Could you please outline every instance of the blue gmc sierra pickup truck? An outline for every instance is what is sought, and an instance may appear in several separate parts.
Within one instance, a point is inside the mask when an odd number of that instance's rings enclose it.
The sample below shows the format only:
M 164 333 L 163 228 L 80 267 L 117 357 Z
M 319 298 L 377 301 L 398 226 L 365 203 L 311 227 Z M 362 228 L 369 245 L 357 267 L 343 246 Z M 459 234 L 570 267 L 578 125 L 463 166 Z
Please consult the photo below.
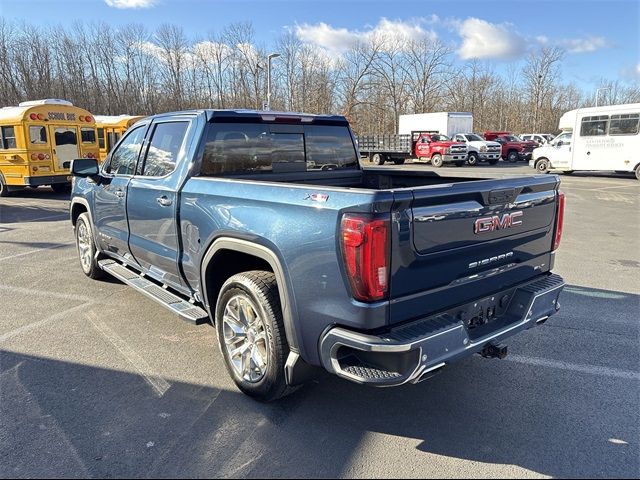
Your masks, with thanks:
M 502 179 L 445 178 L 433 173 L 360 167 L 357 145 L 344 117 L 241 110 L 198 110 L 157 115 L 139 121 L 125 134 L 101 166 L 93 159 L 73 160 L 74 179 L 70 210 L 82 271 L 93 279 L 109 273 L 193 323 L 213 323 L 226 368 L 238 387 L 250 396 L 266 401 L 280 398 L 308 379 L 319 366 L 347 380 L 369 385 L 390 386 L 421 382 L 455 360 L 475 353 L 502 358 L 507 352 L 502 340 L 516 333 L 543 323 L 559 309 L 559 296 L 565 282 L 551 271 L 562 232 L 564 201 L 557 176 L 547 175 Z

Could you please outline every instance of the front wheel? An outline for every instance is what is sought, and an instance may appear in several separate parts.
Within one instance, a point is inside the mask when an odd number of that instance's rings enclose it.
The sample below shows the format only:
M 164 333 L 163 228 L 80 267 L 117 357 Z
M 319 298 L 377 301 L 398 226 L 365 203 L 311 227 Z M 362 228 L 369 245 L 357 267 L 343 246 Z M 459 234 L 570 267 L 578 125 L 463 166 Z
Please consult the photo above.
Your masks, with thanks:
M 439 154 L 434 154 L 431 158 L 431 162 L 434 167 L 438 168 L 442 167 L 443 163 L 442 156 Z
M 635 175 L 638 180 L 640 180 L 640 163 L 637 167 L 636 165 L 635 171 Z
M 536 162 L 535 167 L 538 173 L 548 173 L 549 169 L 549 161 L 546 159 L 541 159 Z
M 224 360 L 226 368 L 235 383 L 242 392 L 261 401 L 273 401 L 290 393 L 295 389 L 287 385 L 285 377 L 285 363 L 290 350 L 286 338 L 283 318 L 275 275 L 271 272 L 263 271 L 250 271 L 234 275 L 228 279 L 222 287 L 216 304 L 215 320 L 218 341 Z
M 374 154 L 372 158 L 372 162 L 378 165 L 382 165 L 386 162 L 385 161 L 384 157 L 380 154 L 376 154 L 378 153 Z
M 93 279 L 98 279 L 104 277 L 105 273 L 98 265 L 96 258 L 96 251 L 90 219 L 87 212 L 80 214 L 76 222 L 75 229 L 76 243 L 80 261 L 83 272 L 89 277 Z
M 468 154 L 467 163 L 472 166 L 473 166 L 477 165 L 478 161 L 478 157 L 477 153 L 473 152 L 472 152 Z
M 507 161 L 511 163 L 514 163 L 518 161 L 519 159 L 518 153 L 515 151 L 510 151 L 507 156 Z

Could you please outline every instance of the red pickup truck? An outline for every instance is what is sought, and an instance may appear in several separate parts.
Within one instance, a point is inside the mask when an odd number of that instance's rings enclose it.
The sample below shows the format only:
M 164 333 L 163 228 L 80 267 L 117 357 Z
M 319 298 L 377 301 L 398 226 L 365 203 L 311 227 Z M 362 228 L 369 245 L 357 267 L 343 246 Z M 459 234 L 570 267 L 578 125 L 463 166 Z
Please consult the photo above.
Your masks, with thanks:
M 463 166 L 467 157 L 467 147 L 465 143 L 453 141 L 445 135 L 435 132 L 422 132 L 416 131 L 411 134 L 363 135 L 357 137 L 360 154 L 369 158 L 378 165 L 382 165 L 387 161 L 392 161 L 398 165 L 403 163 L 408 158 L 414 157 L 423 160 L 431 161 L 433 167 L 440 167 L 445 163 L 453 163 L 457 166 Z
M 514 135 L 513 135 L 508 132 L 495 132 L 487 131 L 483 133 L 486 141 L 496 141 L 502 145 L 501 151 L 501 155 L 504 161 L 505 160 L 513 163 L 519 160 L 524 161 L 529 161 L 532 156 L 533 149 L 538 147 L 537 143 L 530 141 L 525 141 Z

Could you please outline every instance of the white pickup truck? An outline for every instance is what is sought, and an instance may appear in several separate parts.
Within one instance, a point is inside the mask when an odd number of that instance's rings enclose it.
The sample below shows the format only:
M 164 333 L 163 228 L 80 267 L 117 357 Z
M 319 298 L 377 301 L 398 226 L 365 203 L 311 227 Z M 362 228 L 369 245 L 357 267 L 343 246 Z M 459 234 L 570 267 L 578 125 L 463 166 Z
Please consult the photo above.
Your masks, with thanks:
M 476 165 L 480 161 L 485 161 L 492 165 L 496 164 L 499 160 L 501 155 L 501 147 L 500 143 L 492 141 L 487 141 L 477 134 L 471 133 L 459 133 L 453 136 L 454 141 L 462 142 L 466 143 L 468 152 L 467 161 L 468 165 Z

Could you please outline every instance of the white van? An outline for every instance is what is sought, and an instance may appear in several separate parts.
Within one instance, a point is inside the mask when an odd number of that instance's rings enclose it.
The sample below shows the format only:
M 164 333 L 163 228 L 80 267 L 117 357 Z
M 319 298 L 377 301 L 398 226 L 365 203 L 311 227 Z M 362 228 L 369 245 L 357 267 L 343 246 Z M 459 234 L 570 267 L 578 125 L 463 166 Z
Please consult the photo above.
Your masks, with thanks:
M 534 149 L 529 165 L 542 173 L 552 170 L 569 172 L 576 171 L 602 171 L 633 172 L 640 181 L 640 103 L 578 109 L 566 113 L 560 118 L 559 127 L 563 132 L 548 145 Z

